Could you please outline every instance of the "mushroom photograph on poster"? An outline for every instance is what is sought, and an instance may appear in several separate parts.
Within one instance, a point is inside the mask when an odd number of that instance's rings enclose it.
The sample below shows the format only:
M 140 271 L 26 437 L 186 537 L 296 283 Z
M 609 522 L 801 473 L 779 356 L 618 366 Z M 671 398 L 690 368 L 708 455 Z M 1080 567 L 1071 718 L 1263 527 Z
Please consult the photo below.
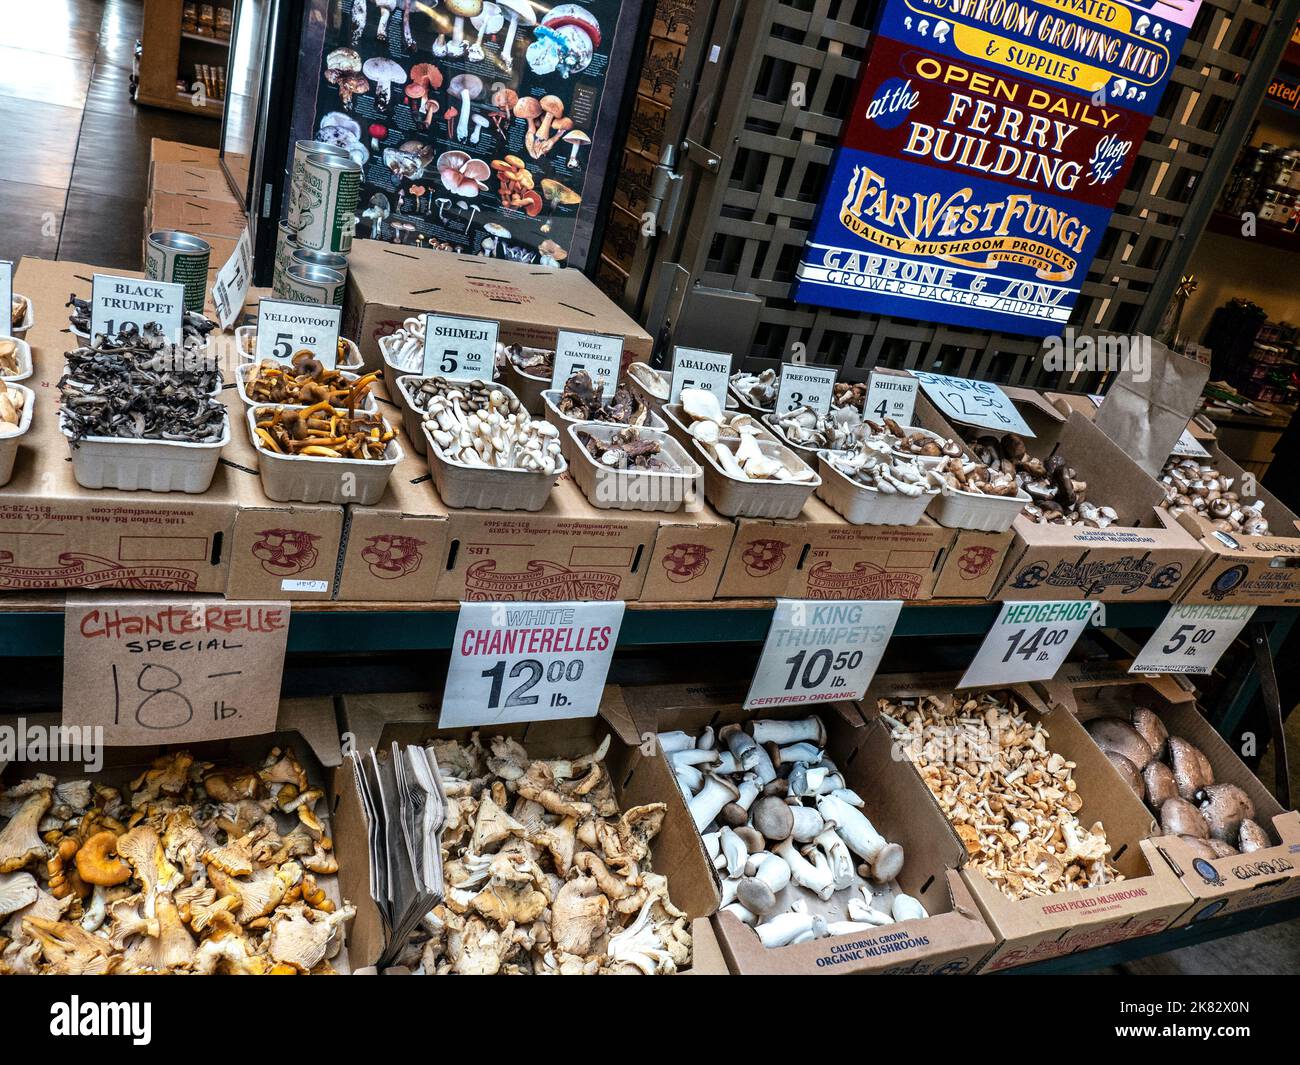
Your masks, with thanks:
M 316 107 L 315 139 L 343 146 L 362 167 L 364 183 L 358 213 L 357 237 L 550 266 L 582 264 L 590 234 L 578 240 L 583 209 L 599 200 L 607 148 L 598 150 L 597 126 L 616 118 L 623 79 L 611 59 L 627 49 L 640 0 L 545 4 L 522 0 L 348 0 L 331 5 Z

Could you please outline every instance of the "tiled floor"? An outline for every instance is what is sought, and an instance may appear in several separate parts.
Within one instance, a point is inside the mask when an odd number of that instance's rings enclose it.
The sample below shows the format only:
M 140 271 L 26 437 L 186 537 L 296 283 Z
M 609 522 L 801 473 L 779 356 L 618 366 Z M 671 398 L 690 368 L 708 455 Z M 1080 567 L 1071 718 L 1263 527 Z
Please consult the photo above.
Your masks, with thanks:
M 217 145 L 220 122 L 135 105 L 127 95 L 134 44 L 141 33 L 142 0 L 0 0 L 0 126 L 7 151 L 0 153 L 0 259 L 19 260 L 23 255 L 80 260 L 109 267 L 139 268 L 150 140 L 155 137 L 208 146 Z

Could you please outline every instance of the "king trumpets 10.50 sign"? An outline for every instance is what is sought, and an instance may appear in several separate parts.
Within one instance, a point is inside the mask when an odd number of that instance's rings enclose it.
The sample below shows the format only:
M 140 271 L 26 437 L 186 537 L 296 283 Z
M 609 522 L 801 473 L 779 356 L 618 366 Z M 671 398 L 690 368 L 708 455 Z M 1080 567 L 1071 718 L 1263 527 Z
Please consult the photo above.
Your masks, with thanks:
M 1071 0 L 887 0 L 858 96 L 798 273 L 795 301 L 1043 336 L 1060 332 L 1069 315 L 1200 2 L 1181 4 Z

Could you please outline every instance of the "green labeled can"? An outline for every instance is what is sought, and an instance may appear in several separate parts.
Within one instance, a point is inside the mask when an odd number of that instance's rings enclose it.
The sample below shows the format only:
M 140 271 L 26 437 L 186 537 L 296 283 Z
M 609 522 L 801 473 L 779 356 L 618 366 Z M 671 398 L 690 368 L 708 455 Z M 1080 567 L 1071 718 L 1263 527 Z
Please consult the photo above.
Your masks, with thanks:
M 362 176 L 361 167 L 350 159 L 341 159 L 334 155 L 313 154 L 305 158 L 297 203 L 298 211 L 295 235 L 299 247 L 308 250 L 347 253 L 351 248 L 355 228 L 356 212 L 360 199 Z
M 322 305 L 343 305 L 346 282 L 345 274 L 327 267 L 292 261 L 281 276 L 279 286 L 272 289 L 274 297 L 295 302 Z
M 299 204 L 303 179 L 303 167 L 308 156 L 313 155 L 333 156 L 342 160 L 351 160 L 348 151 L 339 145 L 315 140 L 304 139 L 295 142 L 288 191 L 288 204 L 286 216 L 291 232 L 296 232 L 299 227 Z
M 296 247 L 291 254 L 290 265 L 302 265 L 322 268 L 336 272 L 346 280 L 348 269 L 348 260 L 345 255 L 335 252 L 320 252 Z M 344 304 L 344 292 L 346 285 L 338 287 L 333 302 L 340 306 Z
M 279 285 L 283 272 L 288 266 L 292 258 L 293 253 L 298 250 L 297 242 L 290 224 L 287 220 L 283 220 L 278 223 L 272 282 L 273 288 Z
M 184 288 L 186 309 L 201 313 L 205 305 L 211 249 L 207 242 L 195 236 L 177 231 L 158 231 L 149 234 L 147 240 L 145 270 L 146 279 L 181 284 Z

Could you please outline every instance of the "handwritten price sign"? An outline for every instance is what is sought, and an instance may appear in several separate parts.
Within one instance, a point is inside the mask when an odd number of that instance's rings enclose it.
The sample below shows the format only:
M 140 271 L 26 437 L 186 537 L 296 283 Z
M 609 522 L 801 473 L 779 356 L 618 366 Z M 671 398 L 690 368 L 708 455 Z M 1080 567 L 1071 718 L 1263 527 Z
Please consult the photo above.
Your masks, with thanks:
M 945 417 L 960 423 L 1030 437 L 1034 434 L 1009 397 L 996 384 L 923 371 L 915 370 L 911 372 L 919 381 L 927 396 Z
M 290 615 L 288 602 L 230 602 L 214 598 L 69 601 L 65 609 L 63 713 L 64 724 L 103 728 L 106 745 L 125 746 L 182 743 L 268 733 L 275 729 Z

